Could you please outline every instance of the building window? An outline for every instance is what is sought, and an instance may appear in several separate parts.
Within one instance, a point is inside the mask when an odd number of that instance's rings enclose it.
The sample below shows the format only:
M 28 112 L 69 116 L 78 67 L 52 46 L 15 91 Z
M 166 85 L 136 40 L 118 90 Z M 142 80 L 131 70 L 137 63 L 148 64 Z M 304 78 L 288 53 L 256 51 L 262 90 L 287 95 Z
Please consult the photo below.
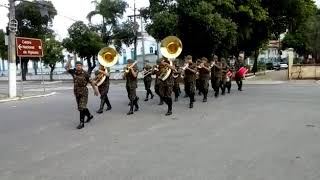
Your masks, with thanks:
M 150 54 L 153 54 L 154 52 L 153 47 L 150 47 Z

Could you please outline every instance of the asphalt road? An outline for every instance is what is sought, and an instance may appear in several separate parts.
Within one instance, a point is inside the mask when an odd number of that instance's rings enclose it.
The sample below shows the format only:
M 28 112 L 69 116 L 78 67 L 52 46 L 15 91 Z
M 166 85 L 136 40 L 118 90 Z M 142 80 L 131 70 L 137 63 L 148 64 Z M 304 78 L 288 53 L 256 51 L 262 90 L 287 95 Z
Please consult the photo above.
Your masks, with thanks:
M 69 84 L 64 84 L 64 89 L 56 90 L 57 94 L 50 97 L 5 103 L 0 103 L 0 180 L 7 180 L 120 180 L 261 180 L 320 180 L 320 145 L 319 141 L 320 133 L 319 109 L 320 85 L 316 84 L 291 84 L 287 83 L 268 85 L 264 84 L 258 85 L 251 84 L 244 85 L 244 91 L 239 93 L 234 85 L 232 94 L 217 99 L 210 97 L 207 103 L 200 102 L 201 98 L 197 95 L 194 109 L 189 110 L 187 99 L 183 99 L 174 105 L 173 116 L 165 117 L 166 107 L 157 105 L 158 98 L 148 102 L 140 101 L 141 110 L 131 116 L 126 116 L 128 102 L 123 84 L 119 83 L 111 85 L 110 94 L 110 100 L 113 107 L 112 111 L 99 115 L 95 114 L 94 120 L 81 130 L 76 129 L 79 116 L 76 110 L 75 101 Z M 100 100 L 91 93 L 88 106 L 91 111 L 97 110 Z M 141 85 L 138 91 L 140 99 L 144 99 L 144 91 Z

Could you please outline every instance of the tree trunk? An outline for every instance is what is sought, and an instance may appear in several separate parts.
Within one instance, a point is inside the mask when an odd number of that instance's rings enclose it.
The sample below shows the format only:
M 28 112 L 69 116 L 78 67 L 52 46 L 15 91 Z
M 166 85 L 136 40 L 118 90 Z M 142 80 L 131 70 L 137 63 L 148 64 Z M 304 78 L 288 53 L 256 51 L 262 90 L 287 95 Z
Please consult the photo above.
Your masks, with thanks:
M 20 62 L 21 66 L 22 80 L 25 81 L 26 81 L 26 76 L 28 72 L 28 65 L 29 59 L 27 58 L 22 58 L 21 61 L 23 62 Z
M 91 58 L 89 55 L 86 59 L 88 64 L 88 73 L 90 76 L 92 72 L 96 65 L 95 61 L 94 60 L 92 64 L 91 59 Z
M 54 81 L 53 76 L 53 72 L 55 68 L 55 64 L 51 64 L 49 65 L 50 69 L 50 81 Z
M 258 59 L 259 51 L 257 50 L 255 50 L 254 55 L 254 62 L 252 70 L 253 74 L 255 75 L 255 74 L 258 70 Z

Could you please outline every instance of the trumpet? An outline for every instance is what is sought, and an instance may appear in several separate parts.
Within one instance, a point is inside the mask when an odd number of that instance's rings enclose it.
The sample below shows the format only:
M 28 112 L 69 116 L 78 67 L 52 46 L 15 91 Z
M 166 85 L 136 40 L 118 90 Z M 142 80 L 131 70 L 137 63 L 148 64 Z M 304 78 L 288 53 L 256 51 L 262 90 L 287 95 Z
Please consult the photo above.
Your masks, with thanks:
M 189 64 L 187 63 L 182 67 L 182 71 L 183 69 L 185 71 L 189 66 Z
M 151 74 L 153 70 L 154 69 L 151 69 L 147 71 L 145 70 L 143 71 L 144 73 L 143 72 L 144 76 L 147 76 Z
M 138 61 L 135 61 L 133 64 L 126 68 L 125 73 L 129 73 L 130 69 L 136 65 Z

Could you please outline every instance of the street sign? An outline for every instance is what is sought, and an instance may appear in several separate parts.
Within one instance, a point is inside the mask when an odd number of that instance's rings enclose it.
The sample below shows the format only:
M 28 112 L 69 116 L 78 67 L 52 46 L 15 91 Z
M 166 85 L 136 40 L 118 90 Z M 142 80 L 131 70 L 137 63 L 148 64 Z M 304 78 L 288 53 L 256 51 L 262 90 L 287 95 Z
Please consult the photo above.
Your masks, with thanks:
M 22 37 L 17 37 L 16 40 L 16 42 L 17 56 L 22 57 L 43 57 L 43 50 L 42 43 L 41 39 L 28 38 Z

